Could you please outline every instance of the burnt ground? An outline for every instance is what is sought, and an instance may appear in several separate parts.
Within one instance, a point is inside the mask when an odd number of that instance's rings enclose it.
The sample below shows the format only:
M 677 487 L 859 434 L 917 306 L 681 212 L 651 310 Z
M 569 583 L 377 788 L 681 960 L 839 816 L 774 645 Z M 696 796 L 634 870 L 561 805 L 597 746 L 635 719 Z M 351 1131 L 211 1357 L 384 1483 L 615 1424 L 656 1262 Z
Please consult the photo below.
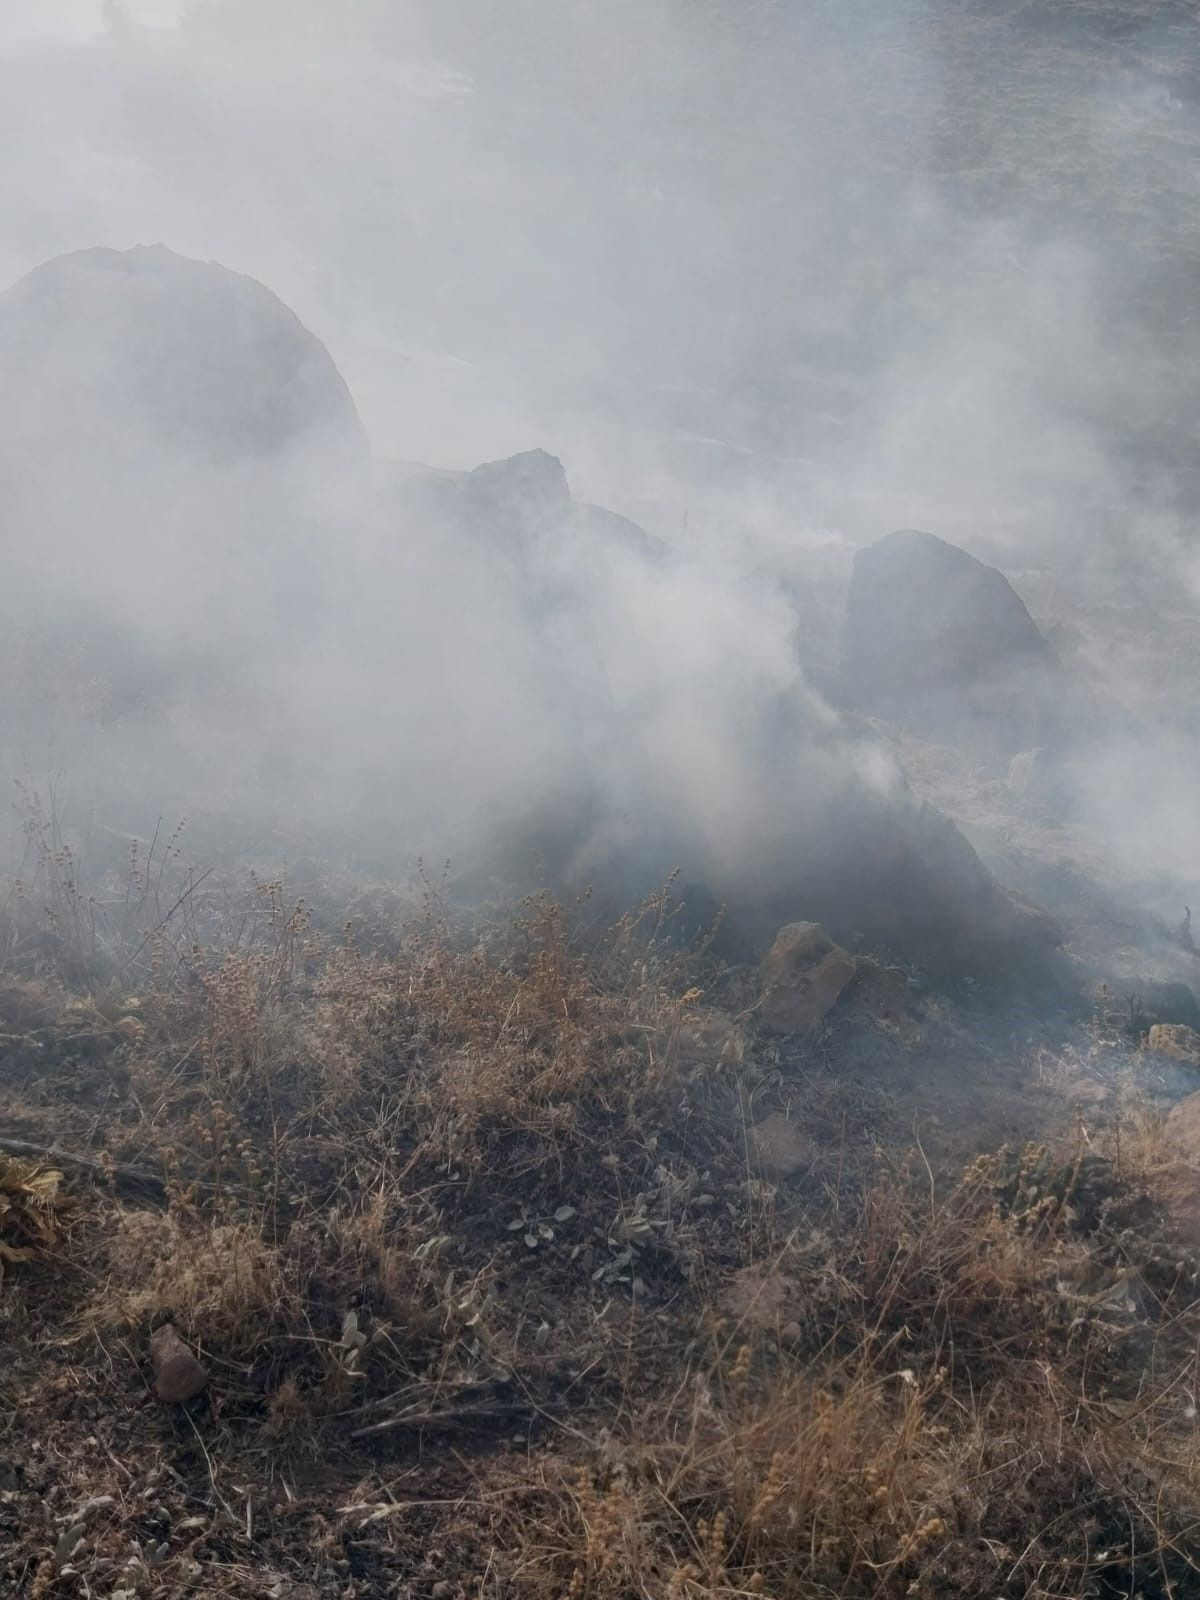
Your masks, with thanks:
M 654 939 L 637 919 L 577 949 L 566 916 L 544 902 L 502 927 L 416 923 L 385 956 L 330 946 L 295 919 L 254 946 L 199 952 L 140 986 L 72 993 L 51 978 L 7 980 L 3 1058 L 9 1238 L 21 1251 L 0 1284 L 4 1348 L 0 1576 L 14 1595 L 162 1597 L 551 1595 L 938 1594 L 1189 1594 L 1193 1261 L 1185 1220 L 1197 1183 L 1163 1140 L 1161 1112 L 1192 1085 L 1188 1069 L 1149 1057 L 1113 1012 L 1046 1017 L 993 997 L 929 993 L 915 977 L 901 1014 L 874 1015 L 848 995 L 807 1035 L 768 1035 L 756 1021 L 757 974 Z M 185 1405 L 157 1397 L 148 1336 L 169 1320 L 203 1361 L 209 1382 Z M 757 1149 L 753 1128 L 785 1118 L 785 1157 Z M 63 1174 L 53 1195 L 35 1188 L 45 1170 Z

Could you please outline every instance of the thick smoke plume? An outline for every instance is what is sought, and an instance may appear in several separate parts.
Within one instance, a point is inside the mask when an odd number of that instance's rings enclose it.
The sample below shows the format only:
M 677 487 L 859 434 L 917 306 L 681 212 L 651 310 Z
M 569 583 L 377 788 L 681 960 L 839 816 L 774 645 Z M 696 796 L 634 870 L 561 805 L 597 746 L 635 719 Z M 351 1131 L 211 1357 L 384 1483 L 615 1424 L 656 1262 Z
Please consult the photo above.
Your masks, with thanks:
M 192 5 L 14 1 L 0 20 L 1 279 L 16 284 L 4 307 L 4 776 L 65 774 L 77 813 L 120 834 L 187 809 L 241 842 L 473 860 L 495 847 L 549 858 L 567 877 L 680 864 L 718 891 L 762 898 L 791 866 L 856 854 L 860 811 L 911 806 L 895 759 L 837 700 L 840 614 L 854 548 L 902 525 L 926 528 L 1004 566 L 1106 711 L 1069 787 L 1072 803 L 1123 849 L 1134 812 L 1162 812 L 1139 868 L 1200 875 L 1166 774 L 1196 760 L 1186 714 L 1147 708 L 1158 659 L 1127 618 L 1099 651 L 1086 619 L 1136 597 L 1143 616 L 1194 595 L 1196 328 L 1190 316 L 1190 174 L 1199 131 L 1194 80 L 1178 66 L 1184 7 L 745 3 L 386 4 L 381 0 L 197 0 Z M 153 348 L 136 349 L 117 295 L 47 350 L 21 344 L 38 315 L 39 263 L 94 246 L 122 252 L 158 245 L 247 276 L 245 315 L 272 290 L 333 357 L 312 383 L 343 399 L 338 428 L 259 437 L 260 401 L 239 388 L 246 371 L 272 371 L 275 349 L 232 351 L 220 318 L 173 329 L 166 299 Z M 536 449 L 542 456 L 499 478 L 441 479 L 402 462 L 455 473 Z M 229 418 L 230 439 L 189 433 L 198 393 Z M 178 373 L 179 393 L 137 387 L 151 369 Z

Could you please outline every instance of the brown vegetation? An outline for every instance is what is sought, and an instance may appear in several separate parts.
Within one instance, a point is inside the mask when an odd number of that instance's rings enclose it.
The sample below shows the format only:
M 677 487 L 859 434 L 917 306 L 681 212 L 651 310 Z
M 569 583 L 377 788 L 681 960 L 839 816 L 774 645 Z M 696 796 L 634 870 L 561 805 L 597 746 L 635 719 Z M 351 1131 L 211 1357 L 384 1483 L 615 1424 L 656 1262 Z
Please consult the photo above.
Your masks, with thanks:
M 0 1016 L 12 1136 L 88 1156 L 69 1178 L 14 1157 L 0 1165 L 1 1337 L 0 1586 L 6 1594 L 83 1597 L 532 1596 L 714 1598 L 1196 1595 L 1197 1258 L 1167 1231 L 1154 1191 L 1152 1140 L 1110 1132 L 982 1157 L 955 1174 L 837 1133 L 841 1089 L 825 1069 L 805 1074 L 802 1127 L 837 1158 L 776 1188 L 748 1164 L 747 1122 L 797 1100 L 796 1060 L 755 1027 L 755 984 L 675 938 L 668 891 L 613 924 L 539 897 L 510 916 L 458 918 L 428 885 L 371 937 L 290 903 L 282 885 L 253 883 L 246 894 L 165 869 L 155 892 L 85 898 L 46 877 L 74 867 L 55 853 L 38 858 L 39 883 L 9 897 Z M 200 1357 L 211 1380 L 185 1407 L 162 1405 L 149 1386 L 148 1336 L 168 1322 Z M 117 1169 L 159 1174 L 162 1194 L 118 1181 Z

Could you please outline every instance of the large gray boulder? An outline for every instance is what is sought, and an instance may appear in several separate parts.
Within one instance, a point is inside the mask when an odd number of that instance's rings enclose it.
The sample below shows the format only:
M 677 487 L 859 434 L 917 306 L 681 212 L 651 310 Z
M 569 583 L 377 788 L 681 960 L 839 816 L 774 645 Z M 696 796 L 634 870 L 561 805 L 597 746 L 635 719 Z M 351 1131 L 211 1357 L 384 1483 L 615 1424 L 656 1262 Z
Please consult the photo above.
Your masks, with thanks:
M 33 270 L 0 297 L 0 359 L 5 381 L 0 403 L 0 447 L 29 470 L 79 469 L 91 462 L 110 473 L 125 465 L 180 458 L 205 466 L 274 461 L 286 455 L 343 456 L 354 466 L 366 464 L 367 443 L 353 400 L 327 349 L 272 292 L 253 278 L 155 246 L 119 251 L 97 247 L 54 258 Z
M 917 530 L 901 530 L 858 552 L 855 559 L 842 641 L 841 689 L 847 700 L 869 714 L 902 723 L 930 737 L 965 743 L 998 760 L 1034 746 L 1055 744 L 1061 732 L 1065 678 L 1057 658 L 1004 574 L 939 538 Z
M 0 295 L 0 634 L 6 643 L 13 689 L 0 709 L 0 780 L 44 763 L 49 749 L 121 825 L 143 826 L 134 798 L 142 792 L 172 795 L 148 805 L 181 810 L 174 785 L 193 795 L 223 767 L 204 752 L 219 744 L 231 772 L 243 730 L 256 725 L 250 697 L 275 681 L 300 637 L 310 645 L 346 597 L 336 588 L 350 564 L 335 555 L 368 484 L 368 443 L 352 399 L 326 347 L 263 285 L 213 262 L 192 261 L 160 245 L 126 250 L 90 249 L 51 259 Z M 266 739 L 273 718 L 260 714 L 255 738 Z

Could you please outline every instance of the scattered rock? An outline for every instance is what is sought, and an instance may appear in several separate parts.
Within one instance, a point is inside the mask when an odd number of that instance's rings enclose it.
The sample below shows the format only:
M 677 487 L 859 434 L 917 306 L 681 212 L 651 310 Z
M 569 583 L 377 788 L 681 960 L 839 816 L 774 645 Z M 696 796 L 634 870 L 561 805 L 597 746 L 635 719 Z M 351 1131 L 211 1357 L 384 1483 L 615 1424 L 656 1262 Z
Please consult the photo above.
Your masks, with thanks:
M 855 960 L 831 940 L 816 923 L 791 923 L 780 930 L 763 964 L 764 993 L 759 1015 L 764 1026 L 775 1032 L 805 1032 L 820 1026 L 855 974 Z
M 541 448 L 520 453 L 509 458 L 482 464 L 467 474 L 463 483 L 466 504 L 486 535 L 525 540 L 563 525 L 571 510 L 571 496 L 563 464 L 556 458 Z
M 1147 1047 L 1151 1052 L 1194 1065 L 1200 1066 L 1200 1034 L 1184 1024 L 1156 1023 L 1150 1028 L 1147 1038 Z
M 749 1130 L 748 1139 L 751 1162 L 763 1176 L 775 1182 L 786 1181 L 801 1171 L 812 1168 L 819 1159 L 818 1147 L 808 1134 L 781 1113 L 772 1113 Z
M 169 1404 L 180 1404 L 192 1399 L 206 1387 L 209 1381 L 209 1374 L 178 1334 L 173 1324 L 167 1323 L 155 1330 L 150 1337 L 150 1352 L 156 1396 L 163 1402 Z

